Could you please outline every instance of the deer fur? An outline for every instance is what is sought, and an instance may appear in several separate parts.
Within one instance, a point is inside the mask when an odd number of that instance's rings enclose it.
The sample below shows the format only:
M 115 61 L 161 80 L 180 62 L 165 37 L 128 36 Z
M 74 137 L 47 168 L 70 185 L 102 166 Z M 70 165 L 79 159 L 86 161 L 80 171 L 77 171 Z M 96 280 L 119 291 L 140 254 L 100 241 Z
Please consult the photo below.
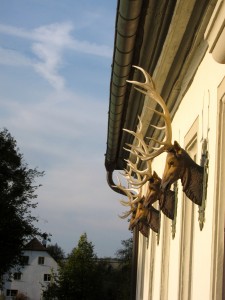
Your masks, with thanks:
M 151 207 L 154 202 L 159 201 L 159 206 L 162 211 L 168 218 L 173 219 L 174 219 L 175 199 L 175 192 L 171 190 L 168 190 L 162 191 L 161 186 L 161 179 L 154 170 L 153 174 L 149 180 L 149 189 L 147 194 L 144 200 L 144 206 L 149 208 L 150 207 Z
M 165 168 L 163 174 L 161 186 L 164 191 L 168 189 L 171 185 L 173 183 L 179 179 L 181 179 L 183 190 L 187 197 L 191 200 L 197 205 L 201 205 L 202 201 L 203 186 L 204 168 L 195 163 L 186 151 L 180 147 L 180 145 L 175 141 L 173 146 L 168 151 Z
M 132 216 L 130 223 L 129 229 L 132 230 L 137 226 L 138 230 L 146 237 L 148 237 L 149 229 L 151 229 L 158 234 L 160 226 L 160 222 L 159 211 L 153 207 L 152 206 L 148 208 L 144 207 L 142 200 L 141 202 L 139 202 L 136 210 Z
M 160 208 L 165 215 L 169 218 L 174 220 L 175 198 L 175 192 L 170 190 L 162 191 L 161 188 L 161 178 L 160 178 L 155 171 L 150 178 L 148 183 L 149 187 L 148 191 L 145 197 L 138 203 L 137 207 L 132 216 L 130 223 L 129 230 L 133 230 L 136 225 L 138 229 L 144 236 L 148 235 L 149 229 L 151 229 L 158 234 L 160 226 L 160 215 L 159 211 L 152 206 L 156 201 L 159 201 Z

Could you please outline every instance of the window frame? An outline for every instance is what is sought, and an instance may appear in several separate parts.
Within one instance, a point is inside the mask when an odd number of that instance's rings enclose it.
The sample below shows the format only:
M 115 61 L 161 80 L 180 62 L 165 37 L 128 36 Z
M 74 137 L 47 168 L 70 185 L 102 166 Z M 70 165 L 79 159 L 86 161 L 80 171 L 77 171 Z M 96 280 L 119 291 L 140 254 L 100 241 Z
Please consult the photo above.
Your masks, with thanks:
M 13 275 L 13 279 L 16 280 L 21 280 L 22 274 L 21 272 L 15 272 Z
M 40 265 L 44 265 L 45 261 L 45 257 L 41 256 L 39 256 L 38 259 L 38 264 Z
M 27 255 L 22 255 L 22 261 L 23 265 L 29 265 L 29 256 Z
M 6 292 L 6 296 L 13 296 L 11 297 L 17 296 L 18 292 L 18 290 L 14 289 L 7 289 Z
M 224 236 L 225 204 L 224 200 L 225 188 L 224 182 L 225 176 L 225 163 L 223 157 L 224 157 L 225 139 L 224 135 L 225 125 L 225 76 L 217 88 L 217 108 L 216 143 L 216 152 L 215 171 L 215 175 L 214 175 L 216 179 L 214 185 L 214 197 L 213 212 L 212 233 L 213 231 L 212 240 L 212 269 L 210 279 L 210 299 L 221 299 L 225 294 L 225 279 L 223 278 L 223 273 L 224 263 L 221 263 L 221 259 L 224 255 L 224 248 L 225 250 L 224 241 Z M 224 277 L 225 277 L 225 272 L 224 273 Z
M 51 274 L 47 273 L 49 274 L 45 273 L 47 274 L 44 274 L 43 278 L 44 282 L 50 282 L 51 280 Z

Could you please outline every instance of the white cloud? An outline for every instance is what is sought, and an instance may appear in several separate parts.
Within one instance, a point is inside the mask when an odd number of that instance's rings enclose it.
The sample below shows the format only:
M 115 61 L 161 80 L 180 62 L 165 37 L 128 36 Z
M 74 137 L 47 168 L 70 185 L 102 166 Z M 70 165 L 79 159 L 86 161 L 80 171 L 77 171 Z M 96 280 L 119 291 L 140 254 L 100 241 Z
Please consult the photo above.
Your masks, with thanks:
M 33 63 L 34 62 L 30 59 L 14 50 L 8 49 L 7 49 L 0 47 L 0 64 L 4 65 L 15 66 L 19 66 L 32 67 Z
M 73 40 L 72 42 L 71 40 L 70 48 L 83 53 L 89 54 L 106 57 L 111 58 L 112 56 L 112 49 L 111 49 L 107 46 L 103 45 L 99 45 L 94 43 L 90 43 L 87 41 L 79 41 Z
M 7 35 L 11 35 L 17 37 L 29 39 L 33 39 L 32 32 L 30 32 L 24 29 L 8 25 L 0 24 L 0 33 L 2 33 Z
M 73 39 L 71 35 L 71 31 L 73 30 L 73 26 L 72 23 L 68 22 L 63 22 L 65 23 L 56 23 L 44 26 L 39 27 L 33 30 L 33 38 L 38 41 L 48 44 L 51 44 L 56 46 L 57 47 L 66 47 L 70 44 Z
M 70 34 L 72 30 L 72 25 L 68 23 L 58 24 L 51 24 L 47 26 L 43 26 L 35 29 L 33 32 L 35 41 L 32 46 L 33 51 L 40 60 L 36 63 L 34 65 L 35 70 L 39 73 L 54 87 L 59 90 L 63 89 L 65 84 L 64 79 L 59 74 L 59 70 L 63 63 L 63 50 L 67 48 L 71 42 L 72 38 Z
M 58 74 L 58 71 L 62 62 L 62 53 L 61 49 L 58 49 L 54 47 L 54 45 L 49 44 L 35 43 L 32 47 L 33 52 L 40 58 L 39 62 L 35 63 L 34 62 L 34 67 L 37 72 L 41 75 L 55 88 L 61 91 L 64 87 L 64 81 L 63 77 Z
M 104 141 L 106 133 L 106 106 L 102 102 L 95 99 L 84 98 L 74 93 L 63 90 L 64 91 L 54 91 L 43 98 L 36 95 L 39 101 L 33 101 L 25 105 L 19 102 L 6 98 L 0 98 L 0 106 L 5 113 L 1 117 L 1 122 L 9 128 L 12 128 L 14 133 L 20 142 L 22 153 L 25 149 L 25 158 L 32 153 L 32 159 L 35 157 L 36 164 L 45 169 L 44 163 L 47 159 L 50 166 L 58 161 L 63 161 L 67 163 L 76 151 L 76 157 L 83 156 L 91 153 L 92 157 L 99 154 L 104 159 L 103 153 L 99 153 L 99 144 L 101 143 L 104 151 L 105 143 Z M 41 156 L 45 157 L 44 161 L 39 159 Z M 104 116 L 101 118 L 98 116 Z
M 63 66 L 64 60 L 64 50 L 72 50 L 87 54 L 101 56 L 111 58 L 112 52 L 110 48 L 104 45 L 99 45 L 85 41 L 81 41 L 74 39 L 72 35 L 73 27 L 72 23 L 68 22 L 56 23 L 36 28 L 32 30 L 28 30 L 0 24 L 0 33 L 15 36 L 21 38 L 31 40 L 31 49 L 36 58 L 34 61 L 15 51 L 5 49 L 1 49 L 3 57 L 0 61 L 1 64 L 5 64 L 17 66 L 33 66 L 34 70 L 52 85 L 56 90 L 62 90 L 65 86 L 65 80 L 60 74 L 59 70 Z

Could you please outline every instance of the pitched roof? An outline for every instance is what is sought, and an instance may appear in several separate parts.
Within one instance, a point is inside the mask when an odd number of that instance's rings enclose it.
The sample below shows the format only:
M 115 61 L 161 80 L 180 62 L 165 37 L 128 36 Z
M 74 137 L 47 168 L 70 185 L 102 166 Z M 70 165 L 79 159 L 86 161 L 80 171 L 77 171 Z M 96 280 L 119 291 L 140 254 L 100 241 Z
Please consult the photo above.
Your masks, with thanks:
M 47 251 L 47 250 L 41 243 L 37 238 L 35 238 L 31 240 L 24 248 L 24 250 L 40 251 Z

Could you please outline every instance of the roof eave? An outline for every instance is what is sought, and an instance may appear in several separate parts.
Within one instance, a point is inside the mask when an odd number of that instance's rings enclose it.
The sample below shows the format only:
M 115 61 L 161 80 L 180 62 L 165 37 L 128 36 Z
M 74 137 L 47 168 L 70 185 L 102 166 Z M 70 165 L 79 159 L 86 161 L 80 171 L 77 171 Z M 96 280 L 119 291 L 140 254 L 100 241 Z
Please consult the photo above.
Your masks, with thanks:
M 196 0 L 188 1 L 163 0 L 159 1 L 130 1 L 118 1 L 114 50 L 110 88 L 110 96 L 108 125 L 107 148 L 105 160 L 106 170 L 112 172 L 117 169 L 122 169 L 125 167 L 124 160 L 128 155 L 123 148 L 126 143 L 132 143 L 132 136 L 123 131 L 123 127 L 135 131 L 137 123 L 137 116 L 143 113 L 143 107 L 144 99 L 142 95 L 134 90 L 131 85 L 126 83 L 127 79 L 141 80 L 139 71 L 134 73 L 133 64 L 141 66 L 153 76 L 158 91 L 166 102 L 173 117 L 183 96 L 190 85 L 194 75 L 208 47 L 207 43 L 204 39 L 204 31 L 211 16 L 217 0 L 205 0 L 200 2 Z M 153 114 L 150 121 L 153 125 L 159 121 L 157 115 Z M 150 127 L 145 131 L 148 136 L 153 135 L 153 129 Z

